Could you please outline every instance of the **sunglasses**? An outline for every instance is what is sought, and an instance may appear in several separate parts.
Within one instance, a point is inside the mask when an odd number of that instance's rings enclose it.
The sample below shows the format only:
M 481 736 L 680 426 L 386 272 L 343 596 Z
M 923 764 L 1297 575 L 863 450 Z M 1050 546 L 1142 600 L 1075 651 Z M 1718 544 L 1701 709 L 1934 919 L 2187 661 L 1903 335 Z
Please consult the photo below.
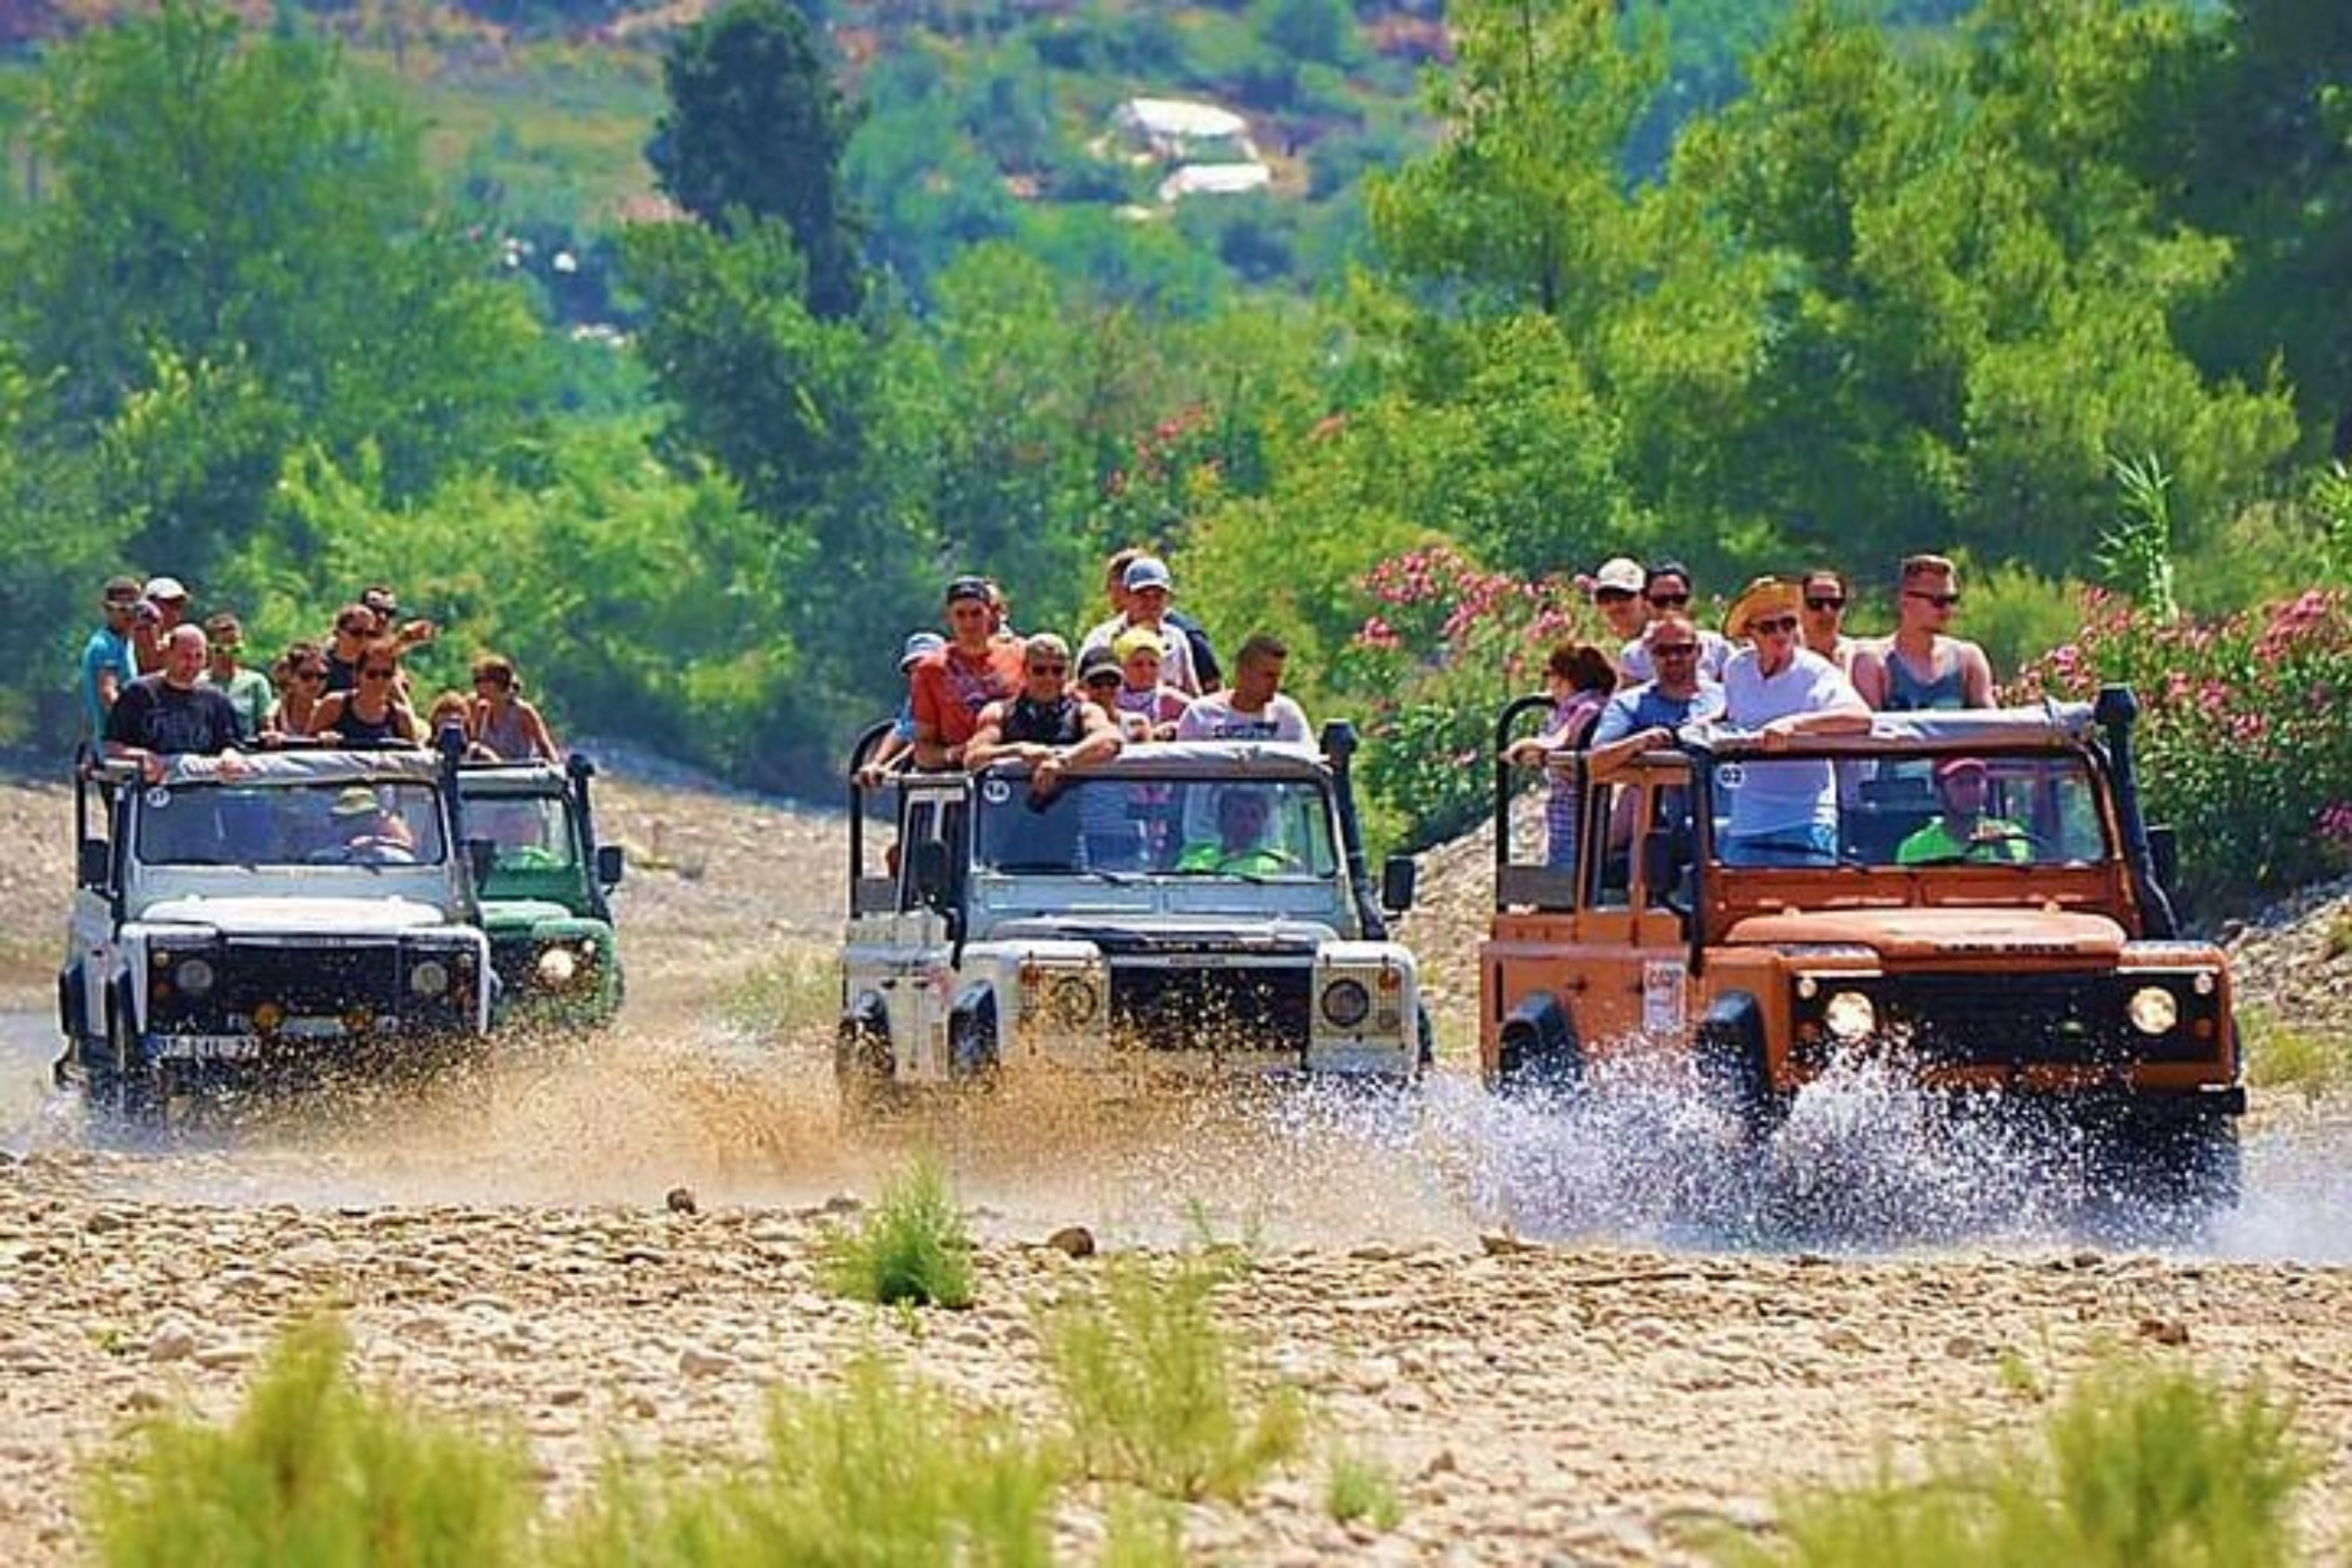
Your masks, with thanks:
M 1628 603 L 1639 597 L 1634 591 L 1621 589 L 1599 589 L 1594 592 L 1594 599 L 1597 604 L 1607 605 Z
M 1697 643 L 1677 643 L 1671 644 L 1653 645 L 1651 652 L 1655 658 L 1667 659 L 1695 656 L 1699 652 Z
M 1958 605 L 1962 596 L 1959 592 L 1944 593 L 1940 594 L 1915 590 L 1904 590 L 1904 597 L 1927 602 L 1939 609 L 1948 609 Z
M 371 680 L 388 680 L 394 677 L 396 672 L 392 669 L 386 668 L 369 668 L 360 672 L 362 678 Z
M 1790 615 L 1751 619 L 1748 626 L 1751 632 L 1766 634 L 1778 634 L 1795 631 L 1797 623 L 1796 618 Z
M 310 681 L 325 681 L 329 672 L 322 668 L 301 668 L 291 672 L 294 679 Z
M 340 634 L 350 636 L 368 636 L 374 632 L 375 628 L 373 621 L 356 621 L 337 624 L 336 630 Z
M 1646 596 L 1647 603 L 1654 608 L 1665 609 L 1686 607 L 1690 601 L 1690 593 L 1678 593 L 1650 594 Z
M 1844 597 L 1807 596 L 1804 601 L 1806 608 L 1815 612 L 1838 611 L 1843 609 L 1846 602 Z
M 1115 672 L 1097 674 L 1088 678 L 1085 683 L 1088 689 L 1099 689 L 1107 690 L 1117 688 L 1123 685 L 1123 677 Z
M 1067 662 L 1033 662 L 1026 666 L 1030 674 L 1051 674 L 1055 675 L 1066 674 L 1069 668 Z

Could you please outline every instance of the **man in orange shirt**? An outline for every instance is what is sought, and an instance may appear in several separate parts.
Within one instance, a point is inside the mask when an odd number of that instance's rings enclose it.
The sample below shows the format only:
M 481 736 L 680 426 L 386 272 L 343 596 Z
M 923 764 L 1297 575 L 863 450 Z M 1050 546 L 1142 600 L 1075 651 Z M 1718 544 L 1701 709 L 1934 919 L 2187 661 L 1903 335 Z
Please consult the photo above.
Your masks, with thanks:
M 978 715 L 989 704 L 1012 698 L 1024 687 L 1025 665 L 1022 644 L 996 638 L 997 617 L 990 583 L 979 576 L 960 576 L 947 586 L 945 612 L 951 636 L 947 646 L 917 662 L 909 675 L 916 766 L 930 770 L 964 766 L 963 749 L 978 727 Z

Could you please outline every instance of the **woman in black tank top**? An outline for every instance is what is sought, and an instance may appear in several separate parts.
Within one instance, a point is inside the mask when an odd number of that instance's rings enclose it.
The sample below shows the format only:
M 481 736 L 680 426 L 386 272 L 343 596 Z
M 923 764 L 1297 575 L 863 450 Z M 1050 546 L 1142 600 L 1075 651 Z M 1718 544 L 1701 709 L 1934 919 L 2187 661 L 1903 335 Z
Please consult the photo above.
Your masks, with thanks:
M 357 683 L 351 691 L 332 694 L 320 703 L 313 732 L 323 745 L 359 747 L 419 744 L 419 733 L 415 713 L 397 696 L 398 658 L 392 643 L 372 643 L 357 661 Z

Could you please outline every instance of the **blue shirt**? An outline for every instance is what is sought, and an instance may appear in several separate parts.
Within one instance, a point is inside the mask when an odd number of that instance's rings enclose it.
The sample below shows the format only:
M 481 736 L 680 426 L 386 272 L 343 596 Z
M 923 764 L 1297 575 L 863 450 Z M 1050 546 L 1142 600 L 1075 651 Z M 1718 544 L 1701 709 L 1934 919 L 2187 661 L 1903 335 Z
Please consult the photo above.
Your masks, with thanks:
M 115 670 L 117 695 L 137 677 L 129 636 L 103 624 L 91 634 L 82 651 L 79 669 L 79 688 L 90 737 L 100 741 L 107 735 L 109 712 L 99 694 L 100 675 L 109 665 Z
M 1588 744 L 1595 748 L 1649 728 L 1678 729 L 1687 722 L 1716 720 L 1724 714 L 1725 701 L 1723 687 L 1702 677 L 1693 696 L 1680 699 L 1658 691 L 1654 682 L 1621 690 L 1612 697 L 1597 719 Z

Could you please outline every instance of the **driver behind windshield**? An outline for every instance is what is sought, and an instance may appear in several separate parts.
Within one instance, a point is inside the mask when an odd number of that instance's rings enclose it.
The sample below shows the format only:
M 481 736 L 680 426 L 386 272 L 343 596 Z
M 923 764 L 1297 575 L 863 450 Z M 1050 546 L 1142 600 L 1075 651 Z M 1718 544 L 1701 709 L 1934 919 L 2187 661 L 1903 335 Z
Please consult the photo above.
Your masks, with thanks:
M 2031 858 L 2029 833 L 2020 825 L 1984 814 L 1990 780 L 1985 762 L 1973 757 L 1957 757 L 1940 763 L 1935 773 L 1940 815 L 1904 839 L 1896 849 L 1897 864 L 1963 862 L 2024 863 Z
M 409 861 L 415 859 L 416 838 L 408 823 L 370 787 L 356 784 L 341 791 L 330 808 L 332 827 L 345 858 L 356 860 Z
M 1278 872 L 1293 864 L 1292 858 L 1273 845 L 1268 834 L 1274 815 L 1271 798 L 1261 789 L 1229 788 L 1219 796 L 1216 810 L 1218 839 L 1189 844 L 1181 853 L 1174 868 L 1179 872 L 1242 875 L 1260 875 Z

